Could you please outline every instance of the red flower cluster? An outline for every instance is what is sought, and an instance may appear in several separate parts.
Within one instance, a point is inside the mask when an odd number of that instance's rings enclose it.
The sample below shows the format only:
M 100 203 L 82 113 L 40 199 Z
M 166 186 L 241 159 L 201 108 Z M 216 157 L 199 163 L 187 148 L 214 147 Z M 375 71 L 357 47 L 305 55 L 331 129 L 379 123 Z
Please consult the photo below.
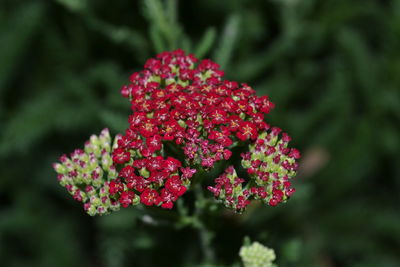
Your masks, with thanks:
M 298 166 L 296 160 L 300 158 L 300 152 L 294 148 L 288 148 L 288 144 L 291 139 L 285 132 L 281 134 L 281 129 L 274 127 L 271 130 L 260 134 L 257 140 L 249 146 L 249 152 L 242 154 L 242 165 L 246 168 L 251 180 L 249 187 L 252 193 L 257 193 L 256 198 L 262 199 L 271 206 L 275 206 L 280 203 L 285 201 L 294 193 L 295 189 L 291 187 L 290 179 L 295 176 Z
M 116 136 L 113 146 L 108 129 L 104 129 L 99 136 L 92 135 L 89 141 L 85 143 L 84 150 L 80 149 L 76 149 L 69 157 L 65 154 L 60 157 L 60 162 L 53 164 L 53 167 L 58 174 L 58 179 L 61 185 L 66 188 L 68 192 L 72 195 L 75 200 L 82 202 L 85 210 L 90 216 L 107 214 L 113 211 L 119 210 L 120 204 L 126 207 L 127 196 L 122 195 L 119 202 L 114 199 L 110 198 L 109 189 L 110 181 L 116 178 L 118 173 L 113 165 L 110 153 L 111 150 L 116 148 L 116 141 L 120 136 Z M 135 199 L 131 192 L 129 198 L 137 203 L 139 199 Z
M 232 154 L 232 148 L 239 145 L 249 145 L 249 152 L 242 154 L 242 166 L 247 169 L 250 179 L 238 178 L 235 169 L 231 166 L 219 177 L 215 179 L 215 187 L 207 187 L 224 205 L 237 211 L 243 211 L 252 199 L 260 199 L 272 206 L 284 201 L 294 192 L 289 181 L 295 174 L 297 167 L 296 161 L 300 156 L 299 151 L 287 147 L 290 137 L 285 133 L 280 136 L 280 128 L 271 128 L 264 121 L 264 117 L 274 106 L 266 96 L 257 97 L 254 90 L 246 84 L 222 79 L 223 71 L 219 70 L 219 65 L 209 60 L 198 61 L 193 55 L 186 55 L 181 49 L 170 52 L 164 52 L 146 62 L 144 70 L 131 75 L 129 84 L 121 88 L 122 95 L 130 100 L 132 113 L 129 117 L 129 127 L 122 136 L 117 136 L 112 147 L 108 130 L 104 130 L 100 136 L 92 136 L 85 146 L 85 150 L 76 150 L 69 159 L 65 156 L 61 158 L 61 163 L 54 164 L 61 185 L 67 188 L 76 200 L 83 202 L 85 210 L 91 215 L 104 214 L 126 207 L 141 203 L 147 206 L 159 206 L 170 210 L 178 198 L 186 192 L 197 170 L 209 170 L 220 160 L 229 160 Z
M 246 181 L 243 179 L 238 177 L 235 170 L 233 166 L 229 166 L 222 175 L 215 179 L 215 187 L 208 186 L 208 190 L 212 192 L 217 199 L 221 200 L 226 207 L 233 209 L 239 212 L 243 211 L 250 202 L 251 192 L 247 189 L 243 189 L 242 184 Z M 260 190 L 260 194 L 265 195 L 265 191 L 261 192 Z M 254 193 L 258 195 L 258 191 Z
M 186 55 L 181 49 L 171 52 L 164 52 L 147 61 L 143 71 L 132 74 L 130 78 L 131 83 L 120 88 L 122 95 L 130 100 L 133 113 L 129 118 L 130 126 L 118 143 L 118 148 L 113 153 L 113 162 L 122 167 L 115 182 L 115 190 L 110 188 L 110 193 L 117 198 L 129 198 L 125 192 L 133 192 L 140 195 L 141 202 L 146 205 L 160 205 L 165 208 L 171 208 L 174 201 L 185 192 L 192 176 L 197 168 L 210 169 L 217 161 L 229 159 L 232 153 L 230 149 L 241 141 L 256 140 L 260 132 L 265 132 L 269 127 L 264 121 L 264 117 L 274 106 L 266 96 L 257 97 L 254 90 L 248 85 L 222 79 L 223 71 L 219 70 L 219 65 L 209 60 L 198 61 L 193 55 Z M 168 143 L 181 148 L 185 156 L 185 163 L 171 157 L 164 158 L 164 146 Z

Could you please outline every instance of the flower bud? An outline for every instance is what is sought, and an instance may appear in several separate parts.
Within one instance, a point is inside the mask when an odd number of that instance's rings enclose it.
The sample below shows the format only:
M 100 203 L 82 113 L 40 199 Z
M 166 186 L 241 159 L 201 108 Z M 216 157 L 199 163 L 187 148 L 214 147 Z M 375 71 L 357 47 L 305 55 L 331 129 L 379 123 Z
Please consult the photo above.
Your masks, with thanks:
M 274 250 L 262 245 L 258 242 L 254 242 L 251 245 L 247 246 L 242 246 L 240 250 L 239 254 L 242 260 L 244 267 L 271 267 L 276 266 L 272 263 L 276 258 L 276 256 Z
M 62 163 L 54 163 L 53 167 L 58 174 L 58 179 L 61 185 L 66 188 L 77 201 L 83 202 L 84 208 L 87 213 L 92 216 L 99 214 L 106 214 L 112 211 L 119 209 L 119 204 L 111 201 L 109 191 L 109 181 L 117 177 L 117 172 L 112 164 L 110 144 L 111 140 L 108 129 L 104 129 L 99 136 L 93 135 L 90 137 L 90 141 L 86 142 L 84 150 L 76 150 L 72 153 L 70 158 L 64 155 L 60 159 Z M 136 198 L 135 203 L 139 202 Z M 84 187 L 84 191 L 80 189 Z

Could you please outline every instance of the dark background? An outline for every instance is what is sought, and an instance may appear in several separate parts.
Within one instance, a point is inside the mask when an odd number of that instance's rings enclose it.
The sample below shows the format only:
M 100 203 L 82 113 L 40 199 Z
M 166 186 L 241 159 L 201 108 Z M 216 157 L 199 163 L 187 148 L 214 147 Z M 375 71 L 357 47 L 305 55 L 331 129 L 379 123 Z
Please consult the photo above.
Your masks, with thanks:
M 212 244 L 219 265 L 226 266 L 239 262 L 238 252 L 245 234 L 276 250 L 278 266 L 363 266 L 400 266 L 400 49 L 400 1 L 296 0 L 256 0 L 146 1 L 67 0 L 46 1 L 1 0 L 0 8 L 0 266 L 197 266 L 203 258 L 197 233 L 188 227 L 180 229 L 163 222 L 146 223 L 145 211 L 129 208 L 105 217 L 89 217 L 58 183 L 51 165 L 62 154 L 81 146 L 88 137 L 108 126 L 113 134 L 126 129 L 129 104 L 119 94 L 119 87 L 128 81 L 129 74 L 143 67 L 145 60 L 164 50 L 183 48 L 201 58 L 210 58 L 222 65 L 228 79 L 249 83 L 261 95 L 268 94 L 277 107 L 268 116 L 268 123 L 281 127 L 293 137 L 292 145 L 300 149 L 303 155 L 296 183 L 297 192 L 289 202 L 276 208 L 253 206 L 242 216 L 228 213 L 212 214 L 204 219 L 215 234 Z

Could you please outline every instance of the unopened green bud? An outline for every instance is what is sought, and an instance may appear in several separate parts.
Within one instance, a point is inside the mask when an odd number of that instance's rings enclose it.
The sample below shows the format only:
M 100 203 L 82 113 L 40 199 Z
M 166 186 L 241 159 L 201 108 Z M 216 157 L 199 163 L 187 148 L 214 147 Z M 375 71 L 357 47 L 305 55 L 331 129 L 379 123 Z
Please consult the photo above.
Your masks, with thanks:
M 272 264 L 276 257 L 274 250 L 267 247 L 263 245 L 258 242 L 254 242 L 249 246 L 242 246 L 240 250 L 239 254 L 245 267 L 271 267 L 276 265 Z
M 118 203 L 111 204 L 108 185 L 107 182 L 117 177 L 117 172 L 113 164 L 111 156 L 111 138 L 108 130 L 104 129 L 99 136 L 92 135 L 89 141 L 85 143 L 85 150 L 77 149 L 71 154 L 69 159 L 65 154 L 60 159 L 61 163 L 54 163 L 53 166 L 58 175 L 58 179 L 61 185 L 65 187 L 77 201 L 83 202 L 85 211 L 90 215 L 105 214 L 120 208 Z M 117 141 L 120 136 L 117 136 L 114 141 L 114 146 L 117 147 Z

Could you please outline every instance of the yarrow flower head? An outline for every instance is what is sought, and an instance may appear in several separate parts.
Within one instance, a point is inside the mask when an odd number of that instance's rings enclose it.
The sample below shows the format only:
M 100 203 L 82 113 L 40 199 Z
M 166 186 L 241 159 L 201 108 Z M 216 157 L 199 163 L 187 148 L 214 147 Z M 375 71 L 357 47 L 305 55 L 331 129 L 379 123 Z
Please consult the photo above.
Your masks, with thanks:
M 299 156 L 298 151 L 286 147 L 290 138 L 284 133 L 279 142 L 277 128 L 272 128 L 264 121 L 265 117 L 275 105 L 265 96 L 258 97 L 249 85 L 223 79 L 224 72 L 219 69 L 219 65 L 207 59 L 201 61 L 179 49 L 171 52 L 164 52 L 146 62 L 143 70 L 132 74 L 129 83 L 121 87 L 121 94 L 130 101 L 132 113 L 128 120 L 129 126 L 119 139 L 111 153 L 112 164 L 108 167 L 117 172 L 104 181 L 108 192 L 107 198 L 124 207 L 135 205 L 139 202 L 147 206 L 158 206 L 168 209 L 173 208 L 174 204 L 190 187 L 191 181 L 197 173 L 212 169 L 217 162 L 229 160 L 232 155 L 232 148 L 239 146 L 249 146 L 249 152 L 243 154 L 242 165 L 248 170 L 249 178 L 238 178 L 234 167 L 229 167 L 222 176 L 215 179 L 215 185 L 208 188 L 224 205 L 237 211 L 242 211 L 254 199 L 261 199 L 272 206 L 284 201 L 293 193 L 289 180 L 294 174 L 298 164 L 294 162 Z
M 272 263 L 276 258 L 276 256 L 274 250 L 267 247 L 258 242 L 254 242 L 250 245 L 241 247 L 239 254 L 245 267 L 276 267 L 276 265 Z
M 85 210 L 88 214 L 93 216 L 97 214 L 101 215 L 110 213 L 112 211 L 119 210 L 120 205 L 124 206 L 123 203 L 110 198 L 109 190 L 114 187 L 112 180 L 116 178 L 118 174 L 114 166 L 111 157 L 111 152 L 112 148 L 117 149 L 117 144 L 118 136 L 115 138 L 114 145 L 111 144 L 111 138 L 108 129 L 104 129 L 99 136 L 93 135 L 90 138 L 85 144 L 84 150 L 77 149 L 68 156 L 63 154 L 60 158 L 60 162 L 53 164 L 53 167 L 58 174 L 58 179 L 61 185 L 66 188 L 76 201 L 82 202 Z M 134 201 L 134 195 L 130 198 Z
M 245 209 L 248 204 L 250 203 L 249 198 L 252 196 L 249 190 L 243 188 L 242 185 L 245 181 L 244 179 L 238 177 L 236 172 L 233 166 L 229 166 L 222 175 L 215 179 L 215 187 L 208 186 L 208 190 L 212 192 L 216 198 L 220 200 L 226 207 L 233 209 L 237 211 L 241 211 Z

